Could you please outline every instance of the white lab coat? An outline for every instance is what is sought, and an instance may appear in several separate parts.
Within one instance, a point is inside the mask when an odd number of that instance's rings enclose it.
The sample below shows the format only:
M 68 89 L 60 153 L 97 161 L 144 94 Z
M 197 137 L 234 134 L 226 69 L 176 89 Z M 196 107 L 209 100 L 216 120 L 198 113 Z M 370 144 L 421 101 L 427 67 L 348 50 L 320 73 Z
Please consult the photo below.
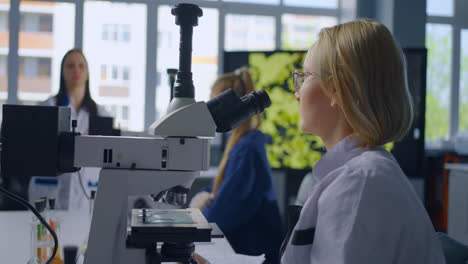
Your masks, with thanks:
M 430 220 L 420 200 L 392 155 L 381 147 L 369 150 L 358 148 L 356 140 L 349 137 L 341 141 L 320 160 L 313 169 L 313 175 L 317 183 L 310 189 L 310 194 L 303 207 L 299 218 L 282 256 L 281 263 L 286 264 L 376 264 L 445 264 L 442 249 Z
M 90 204 L 84 195 L 80 185 L 79 176 L 81 176 L 85 189 L 89 195 L 88 183 L 96 183 L 98 180 L 100 169 L 98 168 L 81 168 L 80 172 L 72 173 L 66 173 L 58 176 L 58 183 L 54 189 L 49 186 L 38 186 L 35 183 L 37 178 L 43 178 L 41 177 L 33 177 L 30 182 L 29 187 L 29 200 L 33 202 L 43 196 L 56 196 L 57 209 L 79 210 L 86 210 Z M 77 120 L 77 126 L 76 131 L 84 135 L 88 135 L 89 125 L 89 112 L 85 109 L 82 108 L 77 111 L 70 105 L 71 111 L 71 120 Z M 38 105 L 51 106 L 56 106 L 56 101 L 55 97 L 52 97 Z M 104 107 L 98 105 L 98 116 L 110 116 Z

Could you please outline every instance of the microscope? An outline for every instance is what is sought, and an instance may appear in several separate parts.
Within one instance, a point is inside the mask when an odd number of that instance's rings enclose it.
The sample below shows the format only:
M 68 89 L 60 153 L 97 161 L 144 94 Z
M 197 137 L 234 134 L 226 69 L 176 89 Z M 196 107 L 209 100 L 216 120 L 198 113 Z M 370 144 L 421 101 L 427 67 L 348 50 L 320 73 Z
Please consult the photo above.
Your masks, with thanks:
M 163 197 L 166 202 L 185 203 L 188 190 L 201 171 L 209 169 L 210 141 L 216 132 L 227 132 L 255 114 L 260 113 L 272 103 L 264 89 L 239 98 L 231 89 L 206 102 L 195 102 L 191 66 L 191 59 L 193 27 L 198 25 L 198 18 L 202 16 L 202 11 L 198 6 L 190 4 L 178 4 L 171 11 L 180 27 L 180 47 L 179 68 L 171 102 L 166 115 L 149 127 L 150 137 L 85 136 L 75 132 L 76 121 L 70 119 L 70 109 L 62 107 L 3 105 L 1 170 L 4 177 L 48 176 L 77 171 L 82 167 L 101 167 L 99 188 L 97 192 L 84 264 L 113 264 L 142 263 L 151 264 L 167 262 L 197 263 L 190 257 L 195 250 L 194 242 L 211 241 L 211 226 L 198 209 L 132 209 L 131 223 L 127 223 L 127 205 L 129 195 L 154 195 L 158 199 Z

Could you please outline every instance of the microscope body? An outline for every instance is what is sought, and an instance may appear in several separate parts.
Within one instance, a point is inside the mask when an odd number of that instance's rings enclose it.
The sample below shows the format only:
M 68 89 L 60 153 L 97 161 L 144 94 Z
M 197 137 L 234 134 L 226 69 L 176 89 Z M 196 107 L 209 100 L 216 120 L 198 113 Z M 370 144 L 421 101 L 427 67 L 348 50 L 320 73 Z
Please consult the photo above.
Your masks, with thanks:
M 78 136 L 75 140 L 75 167 L 89 166 L 96 167 L 102 167 L 100 178 L 99 190 L 96 197 L 87 250 L 84 264 L 106 264 L 145 263 L 146 253 L 145 249 L 132 248 L 127 246 L 127 209 L 128 197 L 132 195 L 146 195 L 155 194 L 180 185 L 188 190 L 201 171 L 209 169 L 210 151 L 210 142 L 215 133 L 216 127 L 212 118 L 201 114 L 208 110 L 205 102 L 198 102 L 170 113 L 154 124 L 152 131 L 158 133 L 158 137 L 141 138 L 137 137 L 118 137 Z

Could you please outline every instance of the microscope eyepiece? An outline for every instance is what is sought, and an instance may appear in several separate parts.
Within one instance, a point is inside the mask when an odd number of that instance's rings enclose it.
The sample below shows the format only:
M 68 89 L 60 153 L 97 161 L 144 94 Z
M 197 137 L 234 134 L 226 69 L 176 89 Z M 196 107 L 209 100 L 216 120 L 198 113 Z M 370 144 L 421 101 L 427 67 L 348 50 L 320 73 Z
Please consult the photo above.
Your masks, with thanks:
M 251 105 L 256 108 L 255 114 L 257 114 L 263 112 L 263 110 L 271 105 L 271 101 L 268 95 L 265 90 L 262 89 L 257 92 L 255 91 L 242 97 L 241 99 L 246 102 L 245 105 Z
M 231 88 L 207 102 L 208 108 L 217 126 L 216 132 L 227 132 L 231 130 L 247 119 L 256 114 L 263 112 L 263 110 L 272 104 L 268 95 L 264 90 L 255 91 L 239 98 Z

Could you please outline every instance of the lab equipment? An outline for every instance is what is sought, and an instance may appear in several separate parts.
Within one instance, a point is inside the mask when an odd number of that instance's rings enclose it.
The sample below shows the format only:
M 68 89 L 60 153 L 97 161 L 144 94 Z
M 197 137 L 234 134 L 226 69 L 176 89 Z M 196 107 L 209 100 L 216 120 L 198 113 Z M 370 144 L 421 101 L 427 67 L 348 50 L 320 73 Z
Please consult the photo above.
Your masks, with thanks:
M 195 102 L 191 68 L 192 32 L 203 12 L 198 6 L 190 4 L 180 4 L 171 10 L 181 30 L 179 69 L 174 90 L 174 97 L 168 108 L 167 114 L 153 124 L 149 130 L 153 137 L 84 136 L 70 130 L 70 109 L 58 107 L 3 105 L 2 143 L 8 148 L 2 150 L 2 170 L 11 176 L 19 169 L 23 175 L 46 175 L 75 171 L 82 167 L 101 167 L 99 189 L 96 198 L 84 264 L 160 263 L 176 259 L 186 263 L 192 262 L 190 252 L 194 251 L 193 243 L 199 241 L 210 241 L 212 228 L 198 209 L 185 209 L 185 213 L 192 217 L 193 225 L 189 228 L 179 225 L 165 226 L 163 237 L 160 226 L 146 223 L 142 226 L 137 226 L 138 221 L 133 224 L 130 232 L 127 231 L 127 220 L 126 213 L 128 196 L 135 195 L 164 193 L 166 200 L 176 203 L 183 203 L 193 181 L 200 171 L 209 169 L 209 144 L 216 131 L 225 132 L 253 115 L 261 112 L 272 103 L 264 91 L 253 92 L 240 98 L 229 92 L 207 102 Z M 8 163 L 3 158 L 13 152 L 27 152 L 29 158 L 34 159 L 34 155 L 42 155 L 49 139 L 53 144 L 47 154 L 54 157 L 50 160 L 43 158 L 42 163 L 27 170 L 17 164 L 29 161 L 20 155 L 16 155 Z M 33 120 L 36 115 L 49 119 L 50 128 Z M 22 124 L 21 130 L 30 132 L 20 135 L 15 133 L 19 126 L 8 127 L 13 121 Z M 19 136 L 28 137 L 28 145 L 23 144 Z M 226 111 L 232 107 L 237 111 Z M 164 242 L 159 250 L 159 242 Z M 56 114 L 47 116 L 47 112 Z M 135 215 L 142 211 L 133 211 Z
M 122 134 L 121 133 L 120 129 L 115 129 L 113 126 L 114 122 L 114 118 L 105 116 L 99 116 L 95 115 L 97 116 L 90 116 L 89 119 L 89 129 L 88 134 L 91 135 L 104 135 L 115 136 L 119 136 Z
M 51 227 L 55 232 L 57 236 L 59 243 L 60 243 L 62 242 L 61 239 L 61 219 L 58 218 L 55 210 L 56 202 L 55 198 L 50 198 L 48 200 L 47 199 L 49 207 L 48 214 L 49 219 L 48 220 Z M 57 252 L 52 261 L 51 264 L 63 264 L 64 262 L 61 256 L 61 248 L 59 244 Z M 52 244 L 52 237 L 49 233 L 48 238 L 51 242 Z M 50 246 L 50 256 L 52 253 L 54 248 Z
M 37 217 L 33 216 L 31 223 L 31 257 L 27 264 L 39 264 L 44 263 L 50 256 L 51 250 L 49 253 L 48 249 L 51 245 L 53 248 L 53 241 L 48 233 L 45 227 L 39 220 Z M 45 199 L 41 199 L 34 202 L 36 210 L 46 219 L 47 219 L 45 212 L 47 203 Z
M 67 264 L 74 264 L 76 263 L 78 248 L 75 246 L 68 246 L 64 247 L 64 263 Z

